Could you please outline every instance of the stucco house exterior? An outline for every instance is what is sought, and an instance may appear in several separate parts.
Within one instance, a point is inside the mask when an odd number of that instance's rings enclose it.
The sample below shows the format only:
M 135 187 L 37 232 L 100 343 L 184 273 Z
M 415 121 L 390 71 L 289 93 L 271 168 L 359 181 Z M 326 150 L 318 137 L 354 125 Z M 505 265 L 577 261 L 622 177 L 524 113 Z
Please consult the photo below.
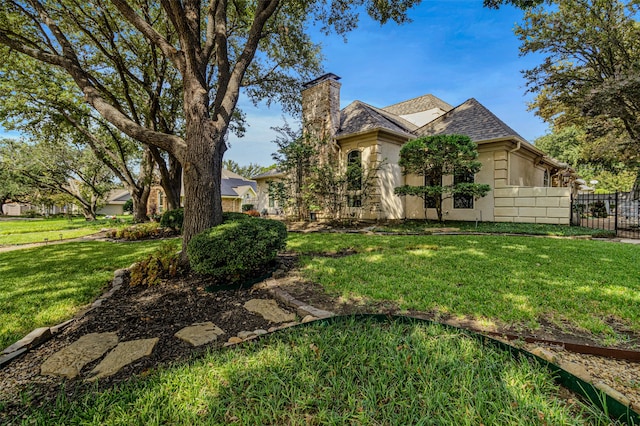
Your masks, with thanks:
M 350 161 L 361 161 L 364 168 L 378 164 L 376 191 L 366 205 L 351 207 L 350 216 L 365 219 L 437 219 L 436 210 L 425 205 L 424 199 L 414 197 L 400 197 L 394 194 L 394 188 L 403 185 L 424 185 L 424 177 L 410 175 L 404 176 L 398 163 L 400 148 L 405 142 L 423 136 L 443 134 L 460 134 L 469 136 L 477 145 L 482 169 L 474 176 L 463 177 L 468 181 L 489 184 L 492 189 L 488 196 L 478 199 L 450 198 L 443 201 L 444 220 L 519 222 L 569 224 L 572 173 L 567 166 L 549 157 L 526 140 L 476 100 L 472 98 L 455 107 L 429 94 L 380 108 L 356 100 L 340 110 L 340 78 L 333 74 L 326 74 L 304 85 L 302 93 L 303 120 L 305 129 L 320 140 L 331 140 L 344 166 Z M 275 176 L 260 176 L 256 178 L 258 185 L 258 209 L 270 208 L 266 182 Z M 455 176 L 445 176 L 443 184 L 451 184 Z
M 221 183 L 222 205 L 224 212 L 242 212 L 242 205 L 249 204 L 256 205 L 257 187 L 256 182 L 223 168 L 221 175 Z M 152 187 L 151 193 L 149 198 L 148 209 L 148 214 L 161 214 L 166 211 L 166 199 L 164 191 L 161 186 L 157 185 Z M 181 190 L 181 205 L 184 192 L 184 186 Z

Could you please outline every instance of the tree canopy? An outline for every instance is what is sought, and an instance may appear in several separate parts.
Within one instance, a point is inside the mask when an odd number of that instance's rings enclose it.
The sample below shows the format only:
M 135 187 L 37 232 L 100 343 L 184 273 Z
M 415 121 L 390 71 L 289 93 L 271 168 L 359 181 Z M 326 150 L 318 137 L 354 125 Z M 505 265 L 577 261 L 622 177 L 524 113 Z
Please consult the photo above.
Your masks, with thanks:
M 555 7 L 540 7 L 527 11 L 524 24 L 517 27 L 516 33 L 522 41 L 521 54 L 543 54 L 542 64 L 524 72 L 530 92 L 538 93 L 532 106 L 541 117 L 558 128 L 575 125 L 585 130 L 586 140 L 592 147 L 606 145 L 610 151 L 618 151 L 620 157 L 628 166 L 637 167 L 640 150 L 640 28 L 637 17 L 640 6 L 636 0 L 558 0 Z

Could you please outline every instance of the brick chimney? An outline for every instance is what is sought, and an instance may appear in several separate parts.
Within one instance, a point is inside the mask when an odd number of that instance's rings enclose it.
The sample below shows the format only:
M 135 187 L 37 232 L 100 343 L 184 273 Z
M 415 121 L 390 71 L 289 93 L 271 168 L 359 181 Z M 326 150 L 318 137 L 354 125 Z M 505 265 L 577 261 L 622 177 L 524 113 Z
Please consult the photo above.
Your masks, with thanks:
M 332 73 L 328 73 L 303 85 L 302 96 L 302 112 L 303 124 L 305 132 L 309 132 L 320 140 L 326 140 L 333 139 L 337 132 L 340 126 L 340 91 L 341 83 L 339 83 L 340 77 Z

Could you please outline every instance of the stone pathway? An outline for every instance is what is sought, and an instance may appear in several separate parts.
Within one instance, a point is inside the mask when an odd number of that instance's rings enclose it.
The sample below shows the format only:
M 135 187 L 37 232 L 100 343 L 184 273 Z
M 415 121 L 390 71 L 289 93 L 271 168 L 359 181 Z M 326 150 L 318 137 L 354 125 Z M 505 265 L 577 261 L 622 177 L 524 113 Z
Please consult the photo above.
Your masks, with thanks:
M 44 361 L 40 370 L 41 375 L 59 376 L 71 379 L 81 375 L 82 368 L 90 363 L 102 358 L 101 362 L 84 378 L 88 381 L 94 381 L 114 374 L 124 367 L 141 358 L 150 356 L 159 340 L 159 337 L 120 342 L 116 333 L 91 333 L 82 337 L 70 345 L 57 352 Z M 258 314 L 276 325 L 268 330 L 259 329 L 241 331 L 235 336 L 230 336 L 224 346 L 230 346 L 268 333 L 283 328 L 299 324 L 296 320 L 296 314 L 287 311 L 279 307 L 277 301 L 273 299 L 253 299 L 246 302 L 244 307 L 247 311 Z M 209 321 L 205 322 L 195 323 L 176 332 L 174 336 L 196 347 L 217 341 L 219 337 L 225 335 L 225 331 Z M 304 315 L 303 323 L 323 317 L 333 316 L 331 312 L 319 310 L 310 307 L 317 316 L 313 316 L 310 311 L 300 311 L 300 306 L 307 306 L 290 297 L 285 303 L 298 309 L 299 313 Z M 283 294 L 278 298 L 283 301 Z M 291 301 L 298 302 L 292 305 Z M 116 273 L 116 279 L 120 278 Z

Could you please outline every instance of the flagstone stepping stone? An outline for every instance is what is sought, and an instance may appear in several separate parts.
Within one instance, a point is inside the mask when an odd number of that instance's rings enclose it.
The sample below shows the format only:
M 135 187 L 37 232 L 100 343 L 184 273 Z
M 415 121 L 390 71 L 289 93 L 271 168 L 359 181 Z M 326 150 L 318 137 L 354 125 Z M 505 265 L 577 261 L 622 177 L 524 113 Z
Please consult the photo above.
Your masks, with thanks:
M 275 300 L 269 299 L 253 299 L 248 301 L 244 304 L 244 308 L 251 312 L 259 314 L 266 320 L 277 323 L 287 322 L 295 320 L 295 314 L 286 312 L 280 308 Z
M 91 372 L 88 381 L 92 381 L 115 374 L 123 367 L 143 357 L 150 356 L 159 338 L 153 338 L 149 339 L 144 339 L 122 342 L 105 357 Z
M 106 352 L 114 347 L 118 344 L 118 335 L 114 332 L 108 333 L 93 333 L 83 336 L 73 343 L 54 354 L 45 361 L 41 367 L 41 374 L 46 375 L 61 376 L 71 379 L 77 376 L 82 368 L 89 363 L 99 358 Z
M 189 343 L 195 347 L 212 342 L 217 340 L 218 336 L 226 333 L 212 322 L 203 322 L 201 323 L 196 323 L 190 326 L 184 328 L 175 333 L 174 336 Z

